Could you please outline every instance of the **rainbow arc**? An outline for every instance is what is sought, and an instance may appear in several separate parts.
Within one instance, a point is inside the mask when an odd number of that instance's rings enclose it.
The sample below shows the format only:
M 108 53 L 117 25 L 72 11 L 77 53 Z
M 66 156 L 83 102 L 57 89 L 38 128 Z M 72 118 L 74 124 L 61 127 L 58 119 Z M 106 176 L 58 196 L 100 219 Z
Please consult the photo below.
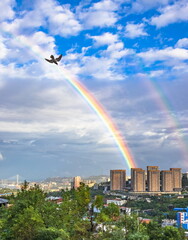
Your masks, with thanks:
M 63 67 L 59 66 L 60 70 L 62 71 L 64 76 L 68 81 L 80 94 L 86 101 L 91 107 L 103 122 L 113 137 L 126 163 L 129 168 L 133 168 L 136 167 L 136 164 L 129 148 L 120 132 L 117 127 L 113 121 L 109 116 L 102 105 L 96 99 L 88 89 L 80 82 L 76 79 L 66 70 Z

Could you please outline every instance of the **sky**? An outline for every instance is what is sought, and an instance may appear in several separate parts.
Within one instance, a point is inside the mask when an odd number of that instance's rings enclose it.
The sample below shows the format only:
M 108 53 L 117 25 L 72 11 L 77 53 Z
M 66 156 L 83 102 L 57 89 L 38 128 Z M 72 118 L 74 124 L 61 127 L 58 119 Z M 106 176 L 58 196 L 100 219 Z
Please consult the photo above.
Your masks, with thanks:
M 109 174 L 110 169 L 126 169 L 129 176 L 130 168 L 127 161 L 122 155 L 112 135 L 100 117 L 77 90 L 70 83 L 66 76 L 65 71 L 87 88 L 89 92 L 104 108 L 109 117 L 117 127 L 137 166 L 144 169 L 150 165 L 159 166 L 160 170 L 166 170 L 172 167 L 181 167 L 183 172 L 188 171 L 188 16 L 188 2 L 184 0 L 104 0 L 94 1 L 86 0 L 82 1 L 58 0 L 5 0 L 0 2 L 0 7 L 3 11 L 0 16 L 0 178 L 7 179 L 18 174 L 27 180 L 58 176 L 62 177 L 77 176 L 87 177 L 93 175 Z M 51 54 L 63 56 L 58 66 L 45 61 Z

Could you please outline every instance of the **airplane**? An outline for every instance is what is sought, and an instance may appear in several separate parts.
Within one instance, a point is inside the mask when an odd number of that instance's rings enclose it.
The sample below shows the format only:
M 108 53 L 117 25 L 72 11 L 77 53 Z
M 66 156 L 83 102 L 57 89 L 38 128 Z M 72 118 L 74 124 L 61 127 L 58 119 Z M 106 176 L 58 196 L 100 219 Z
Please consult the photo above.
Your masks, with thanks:
M 46 59 L 45 57 L 45 60 L 51 63 L 56 63 L 54 64 L 58 65 L 58 63 L 61 59 L 62 57 L 62 53 L 60 56 L 56 58 L 52 55 L 49 57 L 52 59 Z

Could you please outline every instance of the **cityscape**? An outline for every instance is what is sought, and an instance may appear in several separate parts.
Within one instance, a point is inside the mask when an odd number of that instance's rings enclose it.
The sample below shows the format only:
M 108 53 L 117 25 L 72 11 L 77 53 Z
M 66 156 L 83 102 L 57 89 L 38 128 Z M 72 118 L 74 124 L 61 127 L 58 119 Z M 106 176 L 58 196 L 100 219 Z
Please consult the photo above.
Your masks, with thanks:
M 154 209 L 150 209 L 144 208 L 144 210 L 139 209 L 138 207 L 135 209 L 134 205 L 141 201 L 145 202 L 145 206 L 150 205 L 156 199 L 161 199 L 165 200 L 166 196 L 170 196 L 169 201 L 173 201 L 170 199 L 179 199 L 179 201 L 186 200 L 188 196 L 188 173 L 182 173 L 181 168 L 171 168 L 168 170 L 160 170 L 158 166 L 146 166 L 146 170 L 139 168 L 131 168 L 131 176 L 126 176 L 126 170 L 120 169 L 110 170 L 109 175 L 93 176 L 86 178 L 82 178 L 81 176 L 69 177 L 58 177 L 48 178 L 39 182 L 28 182 L 28 186 L 31 188 L 35 188 L 35 186 L 39 186 L 41 190 L 48 194 L 47 200 L 54 202 L 58 204 L 62 204 L 64 200 L 61 196 L 62 191 L 73 191 L 71 190 L 79 191 L 83 184 L 89 188 L 94 193 L 99 193 L 103 195 L 105 200 L 103 203 L 105 208 L 111 204 L 115 204 L 119 209 L 121 213 L 130 216 L 136 212 L 138 215 L 141 222 L 148 222 L 152 221 L 151 214 Z M 188 208 L 184 207 L 180 207 L 171 204 L 168 204 L 171 213 L 173 210 L 176 214 L 173 219 L 165 217 L 162 220 L 161 225 L 164 229 L 167 226 L 174 226 L 181 227 L 187 231 L 188 229 Z M 16 175 L 16 182 L 3 180 L 0 189 L 1 194 L 0 197 L 0 204 L 8 205 L 7 197 L 11 194 L 17 194 L 23 187 L 23 183 L 19 182 L 19 175 Z M 97 208 L 93 211 L 101 212 Z M 184 233 L 188 235 L 188 231 Z
M 0 183 L 0 240 L 188 240 L 188 60 L 188 0 L 82 0 L 78 1 L 64 0 L 0 0 L 0 7 Z
M 158 166 L 147 166 L 147 171 L 140 168 L 131 168 L 131 176 L 126 176 L 126 170 L 121 169 L 117 170 L 110 170 L 110 174 L 105 176 L 94 176 L 86 178 L 82 178 L 81 176 L 71 177 L 60 177 L 48 178 L 42 181 L 38 182 L 34 181 L 34 182 L 29 181 L 30 185 L 39 184 L 42 189 L 46 191 L 59 191 L 62 189 L 66 190 L 66 189 L 70 190 L 72 188 L 77 189 L 80 185 L 81 182 L 90 187 L 98 188 L 99 185 L 103 184 L 106 188 L 106 190 L 119 191 L 124 191 L 132 193 L 147 193 L 152 194 L 181 193 L 182 189 L 182 179 L 188 179 L 188 173 L 182 173 L 181 168 L 171 168 L 168 170 L 164 170 L 160 171 Z M 19 175 L 15 175 L 16 179 L 14 181 L 8 180 L 1 180 L 0 188 L 4 188 L 15 189 L 20 189 L 20 184 Z

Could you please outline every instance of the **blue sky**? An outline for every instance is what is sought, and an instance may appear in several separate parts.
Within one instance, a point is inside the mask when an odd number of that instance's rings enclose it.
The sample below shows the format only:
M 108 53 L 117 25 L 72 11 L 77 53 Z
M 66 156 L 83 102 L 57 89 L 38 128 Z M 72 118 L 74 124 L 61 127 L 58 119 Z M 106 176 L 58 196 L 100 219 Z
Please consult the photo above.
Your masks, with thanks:
M 85 101 L 68 83 L 60 67 L 64 68 L 83 83 L 103 106 L 118 127 L 129 147 L 138 166 L 145 169 L 147 165 L 158 165 L 161 170 L 173 167 L 181 167 L 183 172 L 187 172 L 188 146 L 188 97 L 187 93 L 188 81 L 188 3 L 184 0 L 175 1 L 171 0 L 134 0 L 71 1 L 39 0 L 30 1 L 24 0 L 6 0 L 0 2 L 0 8 L 4 10 L 0 17 L 0 157 L 0 178 L 7 178 L 19 174 L 27 179 L 39 179 L 51 176 L 84 176 L 104 174 L 109 174 L 110 169 L 125 169 L 129 172 L 128 166 L 122 157 L 112 137 L 96 114 Z M 48 63 L 44 59 L 52 54 L 57 55 L 62 53 L 63 57 L 59 67 Z

